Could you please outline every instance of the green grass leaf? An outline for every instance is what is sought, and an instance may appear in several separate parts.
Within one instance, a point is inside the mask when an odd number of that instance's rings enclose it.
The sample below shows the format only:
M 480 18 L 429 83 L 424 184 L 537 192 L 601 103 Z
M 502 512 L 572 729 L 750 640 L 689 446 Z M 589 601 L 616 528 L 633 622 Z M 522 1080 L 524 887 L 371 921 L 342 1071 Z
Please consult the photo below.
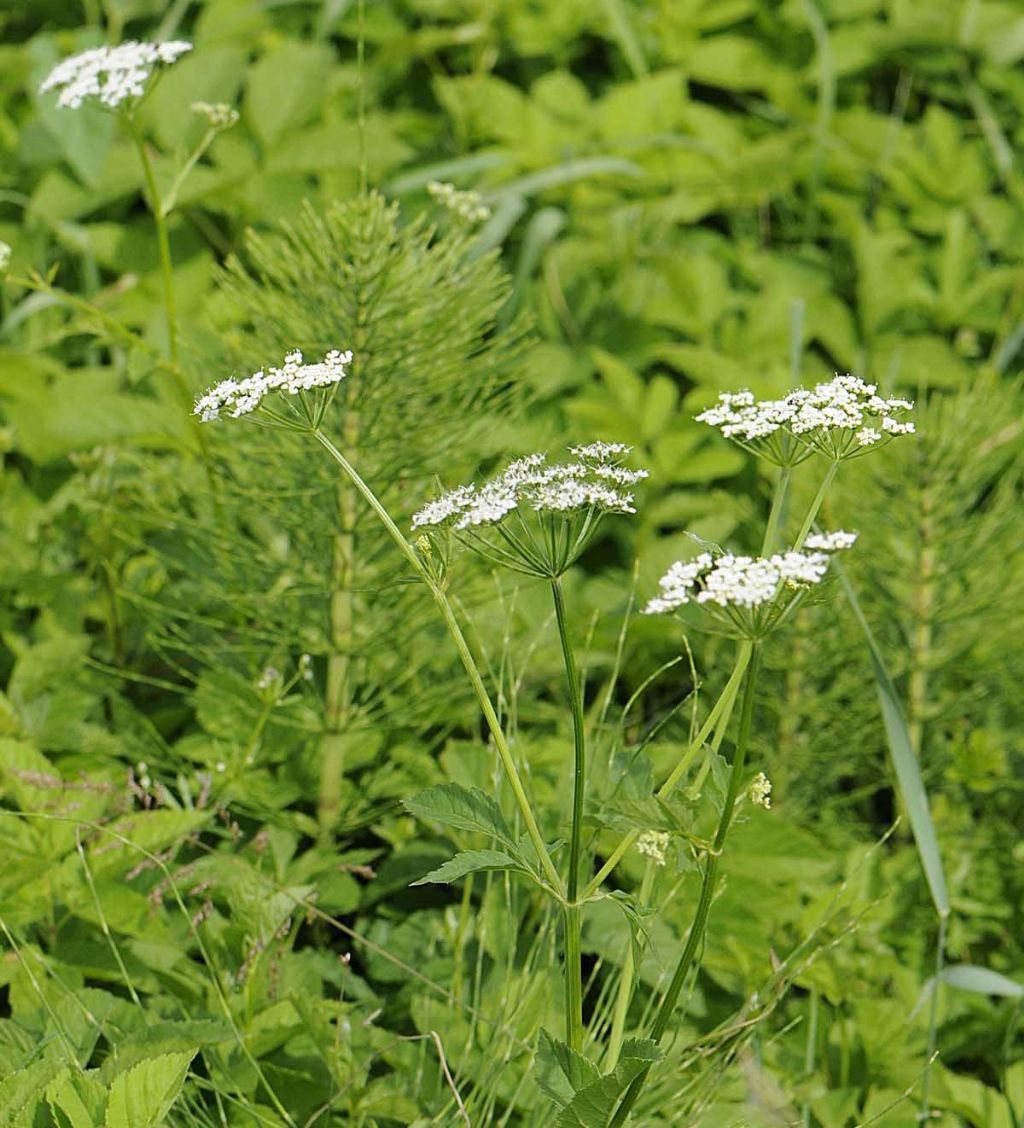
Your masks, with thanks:
M 868 646 L 891 759 L 935 908 L 940 917 L 948 917 L 950 906 L 943 865 L 927 795 L 917 758 L 911 745 L 908 729 L 898 694 L 885 665 L 882 655 L 848 578 L 837 561 L 834 565 L 851 607 L 863 631 Z

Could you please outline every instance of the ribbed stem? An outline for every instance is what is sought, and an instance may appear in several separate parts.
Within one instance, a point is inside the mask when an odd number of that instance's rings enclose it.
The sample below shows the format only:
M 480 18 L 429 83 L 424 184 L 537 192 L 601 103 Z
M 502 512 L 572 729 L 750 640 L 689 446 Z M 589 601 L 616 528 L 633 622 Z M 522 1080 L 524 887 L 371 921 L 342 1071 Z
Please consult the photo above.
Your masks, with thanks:
M 579 676 L 569 637 L 564 598 L 560 578 L 552 577 L 551 587 L 563 657 L 573 725 L 574 751 L 574 782 L 568 865 L 567 904 L 565 911 L 565 971 L 566 1041 L 573 1050 L 581 1053 L 583 1024 L 582 1013 L 581 914 L 578 902 L 580 859 L 585 787 L 586 758 L 584 709 Z
M 752 722 L 753 707 L 760 655 L 756 642 L 752 648 L 744 689 L 739 732 L 725 801 L 711 849 L 706 862 L 700 895 L 693 924 L 671 982 L 663 998 L 652 1029 L 652 1038 L 659 1043 L 667 1030 L 684 984 L 703 945 L 708 919 L 716 888 L 718 862 L 730 827 L 744 770 Z M 632 1082 L 610 1123 L 610 1128 L 623 1124 L 642 1090 L 650 1070 L 648 1066 Z
M 538 855 L 539 863 L 555 897 L 562 897 L 562 883 L 550 857 L 534 815 L 499 720 L 477 665 L 445 593 L 422 562 L 375 494 L 347 459 L 318 427 L 311 432 L 345 472 L 381 522 L 407 561 L 428 589 L 443 619 L 471 683 L 501 761 L 528 834 Z

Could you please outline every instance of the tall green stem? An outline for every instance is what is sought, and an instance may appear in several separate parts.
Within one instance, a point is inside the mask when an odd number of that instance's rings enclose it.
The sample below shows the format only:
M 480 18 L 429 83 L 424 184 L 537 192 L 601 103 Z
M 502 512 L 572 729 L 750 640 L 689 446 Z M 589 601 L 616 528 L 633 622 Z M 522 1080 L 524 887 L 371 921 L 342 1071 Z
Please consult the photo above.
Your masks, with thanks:
M 754 642 L 746 675 L 739 731 L 726 797 L 714 839 L 706 862 L 700 895 L 693 925 L 669 986 L 662 1000 L 652 1030 L 652 1038 L 659 1043 L 668 1027 L 683 986 L 703 945 L 708 919 L 716 888 L 718 863 L 733 816 L 745 765 L 751 727 L 760 654 L 758 644 Z M 649 1066 L 634 1079 L 610 1123 L 610 1128 L 623 1124 L 642 1090 L 650 1070 Z
M 564 598 L 560 578 L 552 577 L 551 587 L 563 656 L 573 724 L 574 752 L 574 779 L 567 882 L 567 903 L 565 909 L 565 963 L 566 1041 L 573 1050 L 581 1053 L 583 1028 L 582 1011 L 581 912 L 578 900 L 582 824 L 584 803 L 586 762 L 584 709 L 579 676 L 569 637 Z
M 446 594 L 417 555 L 376 495 L 346 458 L 319 428 L 313 428 L 311 433 L 335 460 L 377 516 L 407 561 L 428 589 L 443 619 L 472 685 L 529 836 L 537 853 L 539 862 L 555 896 L 562 897 L 562 884 L 543 839 L 499 720 L 481 675 Z
M 839 466 L 839 461 L 831 461 L 808 511 L 795 543 L 794 548 L 798 550 L 802 548 L 803 544 L 810 532 L 828 490 L 831 485 Z
M 170 248 L 167 219 L 147 146 L 133 119 L 128 116 L 127 121 L 129 130 L 139 155 L 156 232 L 164 299 L 166 325 L 168 341 L 168 354 L 174 376 L 186 399 L 190 399 L 190 391 L 179 368 L 177 321 L 173 279 L 173 269 Z
M 782 466 L 773 493 L 772 503 L 762 543 L 762 556 L 769 555 L 773 550 L 781 519 L 788 496 L 788 491 L 792 472 L 790 466 Z

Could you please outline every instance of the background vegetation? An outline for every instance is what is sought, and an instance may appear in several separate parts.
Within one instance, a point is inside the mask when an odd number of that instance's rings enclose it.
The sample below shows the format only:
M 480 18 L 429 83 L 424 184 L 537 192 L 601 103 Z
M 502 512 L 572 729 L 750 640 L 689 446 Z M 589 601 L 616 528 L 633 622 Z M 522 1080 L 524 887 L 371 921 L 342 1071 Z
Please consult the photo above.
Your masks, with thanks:
M 847 572 L 897 692 L 930 798 L 949 907 L 942 968 L 934 896 L 902 811 L 865 636 L 838 585 L 769 647 L 770 686 L 758 703 L 753 761 L 774 780 L 773 807 L 738 827 L 687 1022 L 691 1048 L 658 1075 L 643 1124 L 910 1126 L 927 1068 L 936 1124 L 1016 1128 L 1024 1121 L 1024 1054 L 1017 1029 L 1024 978 L 1020 534 L 1024 329 L 1024 16 L 1010 0 L 665 0 L 384 0 L 275 3 L 36 0 L 0 10 L 0 237 L 14 248 L 0 326 L 0 932 L 0 1125 L 158 1124 L 160 1099 L 132 1113 L 138 1094 L 168 1094 L 173 1124 L 546 1124 L 550 1106 L 531 1069 L 539 1030 L 559 1017 L 552 919 L 520 888 L 483 874 L 452 890 L 408 886 L 451 854 L 453 835 L 404 813 L 398 800 L 446 779 L 496 790 L 493 755 L 421 591 L 404 583 L 375 531 L 316 451 L 275 435 L 224 427 L 201 448 L 168 368 L 158 257 L 135 151 L 109 114 L 61 110 L 35 90 L 56 59 L 100 42 L 181 36 L 196 49 L 168 70 L 141 113 L 164 188 L 204 128 L 189 103 L 227 101 L 241 112 L 186 180 L 169 221 L 186 381 L 196 392 L 229 372 L 276 361 L 285 349 L 356 348 L 358 409 L 333 418 L 391 504 L 408 516 L 430 492 L 508 454 L 597 438 L 632 443 L 651 476 L 636 522 L 612 526 L 568 584 L 586 665 L 591 733 L 600 751 L 595 812 L 666 762 L 727 667 L 720 641 L 694 637 L 693 673 L 664 624 L 619 619 L 697 535 L 753 549 L 767 492 L 756 466 L 691 417 L 722 389 L 772 394 L 846 370 L 917 398 L 919 438 L 843 469 L 827 521 L 862 533 Z M 459 564 L 459 593 L 552 835 L 562 834 L 571 737 L 558 686 L 559 650 L 542 592 Z M 672 965 L 695 893 L 695 866 L 683 845 L 662 879 L 671 904 L 640 966 L 647 992 Z M 611 975 L 629 944 L 625 922 L 610 910 L 585 921 L 591 1027 L 608 1023 Z M 479 229 L 458 225 L 424 191 L 433 178 L 480 190 L 493 213 Z M 617 874 L 627 886 L 642 870 L 635 856 Z

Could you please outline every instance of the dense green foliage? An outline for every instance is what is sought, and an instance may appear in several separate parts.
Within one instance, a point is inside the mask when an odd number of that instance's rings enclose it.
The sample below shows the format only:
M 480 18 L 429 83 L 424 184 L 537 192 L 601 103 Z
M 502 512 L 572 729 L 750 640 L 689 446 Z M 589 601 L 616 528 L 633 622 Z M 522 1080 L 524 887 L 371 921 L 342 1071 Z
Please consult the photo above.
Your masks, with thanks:
M 699 973 L 635 1119 L 644 1124 L 905 1128 L 926 1099 L 942 1127 L 1017 1128 L 1024 1122 L 1024 1056 L 1017 1027 L 1024 990 L 1020 532 L 1024 331 L 1024 21 L 1010 0 L 601 0 L 378 0 L 281 3 L 38 0 L 0 10 L 0 238 L 13 248 L 0 311 L 0 1126 L 201 1125 L 605 1125 L 609 1101 L 656 1056 L 642 1040 L 693 916 L 702 858 L 722 807 L 728 747 L 707 749 L 671 808 L 650 799 L 730 675 L 731 642 L 695 633 L 634 614 L 670 561 L 692 553 L 691 536 L 756 551 L 772 485 L 763 467 L 692 417 L 725 389 L 774 395 L 842 369 L 917 400 L 917 436 L 842 467 L 826 503 L 827 525 L 861 532 L 844 570 L 766 645 L 749 761 L 774 781 L 773 808 L 739 807 Z M 398 517 L 508 455 L 599 439 L 628 443 L 649 473 L 634 519 L 611 522 L 564 584 L 583 666 L 592 766 L 586 837 L 599 863 L 625 831 L 655 826 L 676 836 L 656 882 L 657 918 L 633 907 L 644 859 L 630 850 L 584 918 L 585 1015 L 595 1045 L 611 1027 L 620 970 L 635 951 L 639 988 L 627 1013 L 624 1055 L 605 1077 L 561 1048 L 560 916 L 499 860 L 522 849 L 508 788 L 444 630 L 359 497 L 309 438 L 253 427 L 196 425 L 187 398 L 227 375 L 273 364 L 289 349 L 353 348 L 356 362 L 324 425 Z M 460 558 L 430 562 L 445 575 L 550 842 L 567 838 L 573 736 L 546 587 Z M 101 42 L 179 36 L 196 49 L 167 70 L 138 113 L 168 217 L 181 356 L 168 334 L 157 240 L 136 147 L 113 115 L 35 93 L 57 59 Z M 492 214 L 475 227 L 431 201 L 429 180 L 478 189 Z M 179 186 L 174 179 L 206 128 L 189 104 L 199 99 L 239 109 Z M 799 467 L 784 528 L 798 523 L 818 480 Z M 414 885 L 460 851 L 461 881 Z

